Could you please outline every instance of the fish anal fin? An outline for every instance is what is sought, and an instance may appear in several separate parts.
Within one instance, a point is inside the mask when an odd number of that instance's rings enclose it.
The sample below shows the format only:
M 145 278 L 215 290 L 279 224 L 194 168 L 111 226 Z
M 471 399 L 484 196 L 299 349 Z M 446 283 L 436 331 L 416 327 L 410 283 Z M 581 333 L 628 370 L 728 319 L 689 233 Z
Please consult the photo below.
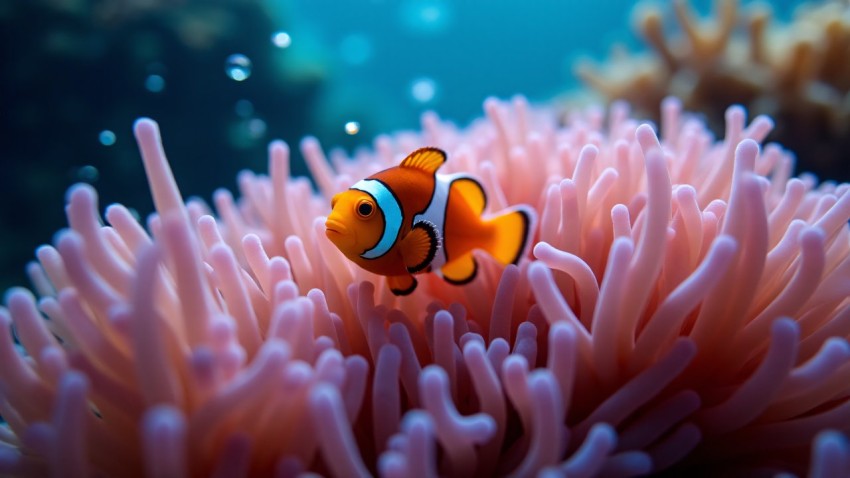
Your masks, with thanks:
M 405 296 L 411 294 L 416 288 L 418 284 L 417 280 L 411 275 L 405 275 L 387 276 L 387 283 L 392 293 L 397 296 Z
M 478 265 L 471 252 L 469 252 L 443 265 L 440 271 L 447 282 L 457 285 L 462 285 L 471 282 L 477 276 Z
M 423 221 L 415 224 L 411 230 L 401 241 L 399 245 L 403 260 L 407 270 L 411 273 L 417 273 L 427 268 L 433 260 L 437 252 L 441 246 L 441 239 L 435 225 L 427 221 Z
M 482 214 L 487 204 L 487 199 L 486 194 L 481 185 L 477 180 L 471 177 L 464 176 L 452 181 L 451 186 L 452 190 L 460 194 L 463 199 L 476 214 Z
M 435 147 L 425 147 L 417 150 L 408 155 L 401 163 L 400 167 L 420 170 L 429 174 L 435 174 L 439 168 L 447 159 L 445 152 Z

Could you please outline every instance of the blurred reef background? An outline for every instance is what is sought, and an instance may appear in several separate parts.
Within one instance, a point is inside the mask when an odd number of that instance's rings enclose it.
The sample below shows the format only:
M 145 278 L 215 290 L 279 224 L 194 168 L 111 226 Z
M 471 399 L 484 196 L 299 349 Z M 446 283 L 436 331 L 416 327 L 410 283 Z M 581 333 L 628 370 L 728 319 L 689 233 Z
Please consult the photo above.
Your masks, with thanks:
M 810 171 L 823 180 L 850 180 L 850 94 L 850 17 L 846 1 L 778 1 L 765 3 L 731 0 L 659 1 L 655 6 L 623 0 L 541 0 L 521 5 L 511 0 L 456 2 L 449 0 L 119 0 L 15 0 L 0 2 L 0 123 L 0 290 L 28 283 L 23 272 L 38 245 L 49 242 L 54 232 L 65 225 L 62 206 L 67 187 L 81 181 L 95 184 L 103 207 L 119 201 L 145 217 L 153 210 L 131 127 L 136 117 L 149 116 L 161 123 L 166 151 L 182 191 L 209 200 L 217 187 L 234 189 L 238 170 L 266 171 L 266 145 L 274 138 L 286 139 L 293 151 L 293 173 L 306 174 L 297 149 L 301 137 L 313 134 L 325 147 L 349 150 L 369 145 L 379 133 L 417 128 L 421 112 L 432 109 L 442 117 L 464 125 L 480 114 L 482 101 L 488 96 L 508 97 L 521 92 L 534 102 L 552 101 L 560 107 L 626 98 L 643 115 L 657 121 L 659 100 L 669 94 L 679 95 L 687 107 L 718 125 L 728 104 L 741 103 L 753 114 L 772 114 L 778 125 L 772 138 L 793 150 L 798 156 L 798 172 Z

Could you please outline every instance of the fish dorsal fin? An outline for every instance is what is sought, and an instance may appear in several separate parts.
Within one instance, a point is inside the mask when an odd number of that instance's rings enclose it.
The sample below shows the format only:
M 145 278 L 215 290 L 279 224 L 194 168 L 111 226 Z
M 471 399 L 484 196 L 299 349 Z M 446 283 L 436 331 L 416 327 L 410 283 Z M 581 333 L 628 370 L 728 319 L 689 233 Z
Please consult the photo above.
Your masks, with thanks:
M 446 155 L 444 151 L 434 147 L 424 147 L 413 152 L 409 155 L 401 162 L 400 167 L 405 168 L 417 169 L 430 174 L 435 174 L 438 169 L 446 160 Z

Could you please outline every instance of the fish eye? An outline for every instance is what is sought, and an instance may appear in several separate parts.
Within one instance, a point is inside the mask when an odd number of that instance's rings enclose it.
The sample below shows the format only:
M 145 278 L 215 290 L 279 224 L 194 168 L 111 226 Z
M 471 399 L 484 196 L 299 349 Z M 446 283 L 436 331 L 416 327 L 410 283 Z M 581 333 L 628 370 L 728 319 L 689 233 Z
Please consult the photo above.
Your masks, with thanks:
M 370 200 L 366 199 L 362 199 L 357 203 L 356 210 L 357 214 L 362 218 L 367 218 L 371 216 L 374 212 L 374 205 Z

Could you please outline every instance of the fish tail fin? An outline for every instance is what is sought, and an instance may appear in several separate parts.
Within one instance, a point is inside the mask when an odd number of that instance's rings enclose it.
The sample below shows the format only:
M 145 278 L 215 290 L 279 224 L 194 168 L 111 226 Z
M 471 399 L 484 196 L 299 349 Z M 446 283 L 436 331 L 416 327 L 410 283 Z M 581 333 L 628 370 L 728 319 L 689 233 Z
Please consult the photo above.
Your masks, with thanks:
M 531 236 L 536 216 L 533 210 L 526 206 L 514 206 L 504 211 L 496 217 L 491 218 L 486 221 L 492 226 L 494 231 L 491 241 L 486 245 L 485 250 L 499 262 L 505 264 L 516 264 L 524 255 L 531 241 Z

